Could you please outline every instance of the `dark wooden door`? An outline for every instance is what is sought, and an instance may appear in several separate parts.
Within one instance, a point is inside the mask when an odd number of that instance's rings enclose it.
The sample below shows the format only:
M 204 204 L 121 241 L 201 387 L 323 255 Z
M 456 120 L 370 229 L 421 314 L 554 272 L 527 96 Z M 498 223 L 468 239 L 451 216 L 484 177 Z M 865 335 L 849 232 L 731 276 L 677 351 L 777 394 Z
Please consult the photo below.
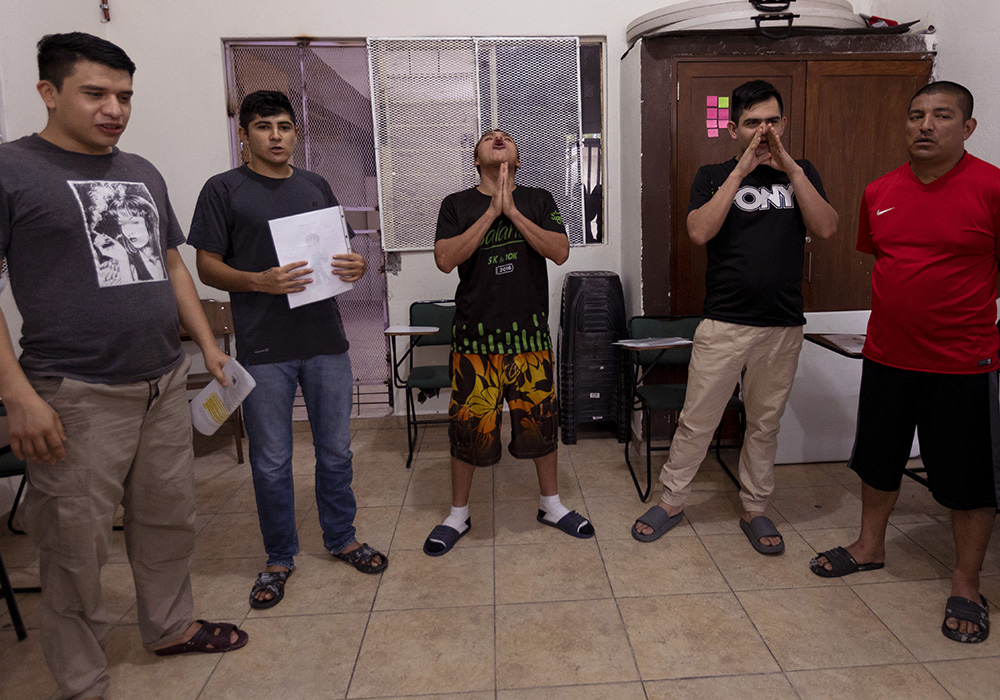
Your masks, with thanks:
M 871 272 L 874 261 L 872 256 L 859 253 L 855 250 L 860 202 L 867 184 L 907 161 L 904 127 L 909 100 L 918 89 L 929 81 L 931 69 L 930 60 L 836 60 L 809 62 L 807 70 L 805 152 L 820 172 L 829 201 L 840 215 L 836 237 L 827 241 L 807 241 L 803 288 L 806 311 L 827 311 L 869 309 L 871 302 Z
M 691 242 L 686 229 L 686 219 L 691 186 L 698 168 L 706 164 L 723 162 L 737 155 L 737 147 L 725 127 L 725 120 L 718 120 L 714 132 L 708 128 L 709 103 L 723 97 L 727 100 L 736 86 L 753 79 L 764 79 L 774 84 L 782 96 L 785 116 L 789 117 L 783 143 L 794 158 L 802 158 L 804 139 L 805 86 L 806 66 L 802 61 L 752 61 L 716 60 L 712 61 L 678 61 L 676 74 L 679 86 L 677 94 L 676 166 L 671 195 L 674 229 L 672 238 L 671 285 L 671 310 L 674 315 L 696 315 L 701 313 L 705 294 L 706 249 Z

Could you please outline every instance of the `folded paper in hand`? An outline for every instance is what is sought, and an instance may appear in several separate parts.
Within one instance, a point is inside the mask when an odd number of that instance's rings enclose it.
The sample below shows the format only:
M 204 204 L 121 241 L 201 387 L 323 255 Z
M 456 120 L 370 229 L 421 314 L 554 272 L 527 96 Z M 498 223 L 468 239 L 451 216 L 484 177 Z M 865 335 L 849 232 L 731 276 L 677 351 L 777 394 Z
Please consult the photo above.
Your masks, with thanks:
M 249 394 L 256 384 L 253 378 L 234 358 L 230 358 L 224 366 L 222 370 L 230 385 L 224 388 L 217 379 L 213 379 L 191 402 L 192 421 L 195 428 L 204 435 L 212 435 L 229 417 Z

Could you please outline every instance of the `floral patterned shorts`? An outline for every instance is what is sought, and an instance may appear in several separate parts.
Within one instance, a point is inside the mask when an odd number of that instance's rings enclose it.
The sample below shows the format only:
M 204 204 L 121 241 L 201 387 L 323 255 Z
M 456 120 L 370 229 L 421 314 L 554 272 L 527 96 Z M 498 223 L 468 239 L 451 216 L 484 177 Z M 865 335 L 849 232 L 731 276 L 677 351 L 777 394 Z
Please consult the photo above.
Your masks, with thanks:
M 449 436 L 452 456 L 475 466 L 492 466 L 501 460 L 500 432 L 503 404 L 505 399 L 509 407 L 512 437 L 507 449 L 516 458 L 537 458 L 555 452 L 558 441 L 558 407 L 555 397 L 551 350 L 513 354 L 480 354 L 452 353 L 450 361 L 452 392 L 449 410 Z

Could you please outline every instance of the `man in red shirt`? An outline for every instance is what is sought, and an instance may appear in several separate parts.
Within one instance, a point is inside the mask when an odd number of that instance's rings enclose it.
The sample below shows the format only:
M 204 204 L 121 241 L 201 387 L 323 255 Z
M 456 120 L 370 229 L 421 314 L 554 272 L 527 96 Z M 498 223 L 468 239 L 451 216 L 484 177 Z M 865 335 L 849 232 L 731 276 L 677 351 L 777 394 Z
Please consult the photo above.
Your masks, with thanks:
M 815 574 L 829 578 L 884 567 L 886 530 L 916 429 L 931 493 L 938 502 L 951 510 L 957 560 L 941 632 L 955 641 L 971 643 L 985 641 L 989 628 L 987 600 L 979 594 L 979 576 L 997 511 L 997 475 L 1000 471 L 1000 416 L 997 379 L 998 345 L 996 296 L 1000 255 L 1000 170 L 966 152 L 964 144 L 976 129 L 971 92 L 953 82 L 934 82 L 919 90 L 910 102 L 906 128 L 909 162 L 870 184 L 862 198 L 857 249 L 874 255 L 872 307 L 865 347 L 856 439 L 849 465 L 863 479 L 861 533 L 855 543 L 819 554 L 809 564 Z

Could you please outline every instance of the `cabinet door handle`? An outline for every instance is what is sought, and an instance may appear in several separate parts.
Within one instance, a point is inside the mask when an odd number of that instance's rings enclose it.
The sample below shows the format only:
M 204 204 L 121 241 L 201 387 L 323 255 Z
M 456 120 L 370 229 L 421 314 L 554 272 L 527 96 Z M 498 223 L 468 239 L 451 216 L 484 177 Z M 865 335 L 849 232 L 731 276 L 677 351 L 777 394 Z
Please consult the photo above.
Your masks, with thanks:
M 812 255 L 811 251 L 808 251 L 807 256 L 807 283 L 811 283 L 812 263 Z

